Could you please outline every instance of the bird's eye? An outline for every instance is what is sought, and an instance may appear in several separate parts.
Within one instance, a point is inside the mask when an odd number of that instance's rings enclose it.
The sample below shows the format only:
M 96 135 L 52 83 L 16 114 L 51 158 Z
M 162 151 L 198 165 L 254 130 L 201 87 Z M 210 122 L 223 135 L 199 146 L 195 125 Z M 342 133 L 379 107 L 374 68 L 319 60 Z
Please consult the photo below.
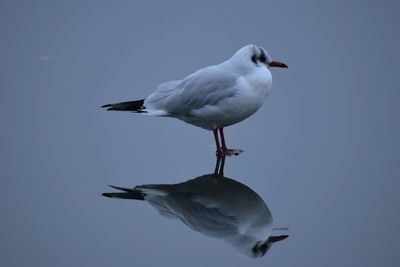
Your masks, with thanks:
M 261 53 L 260 57 L 259 55 L 259 60 L 264 63 L 266 63 L 267 59 L 265 54 L 262 50 Z
M 257 64 L 257 59 L 258 59 L 256 55 L 254 54 L 251 58 L 252 61 L 256 64 Z

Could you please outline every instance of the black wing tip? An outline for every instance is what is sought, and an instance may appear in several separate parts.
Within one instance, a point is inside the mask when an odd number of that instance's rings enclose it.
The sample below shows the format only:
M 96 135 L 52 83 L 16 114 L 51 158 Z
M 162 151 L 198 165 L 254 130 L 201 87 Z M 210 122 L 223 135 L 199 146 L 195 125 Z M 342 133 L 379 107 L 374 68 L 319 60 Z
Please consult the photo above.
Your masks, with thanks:
M 108 111 L 112 111 L 117 110 L 114 106 L 114 104 L 105 104 L 107 105 L 102 105 L 101 108 L 104 108 Z
M 140 99 L 142 100 L 136 100 L 132 101 L 115 103 L 102 105 L 101 108 L 105 108 L 109 111 L 114 111 L 112 110 L 121 111 L 127 111 L 139 113 L 143 113 L 147 111 L 144 111 L 145 107 L 143 106 L 145 99 Z
M 114 189 L 120 190 L 123 191 L 125 190 L 123 190 L 119 187 L 111 185 L 107 185 L 110 187 Z
M 118 190 L 123 191 L 123 192 L 103 193 L 102 192 L 102 196 L 110 198 L 125 199 L 144 200 L 145 200 L 145 194 L 133 188 L 126 188 L 109 185 L 110 187 L 115 189 Z
M 120 187 L 111 185 L 107 185 L 110 187 L 114 189 L 126 192 L 135 192 L 135 193 L 138 191 L 133 188 L 128 188 Z

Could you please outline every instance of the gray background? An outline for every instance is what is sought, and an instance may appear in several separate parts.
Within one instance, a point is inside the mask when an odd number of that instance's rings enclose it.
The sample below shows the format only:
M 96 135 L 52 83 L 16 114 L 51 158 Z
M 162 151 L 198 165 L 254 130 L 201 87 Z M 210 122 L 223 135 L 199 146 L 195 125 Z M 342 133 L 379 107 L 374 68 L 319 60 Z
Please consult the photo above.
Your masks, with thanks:
M 0 53 L 1 123 L 0 266 L 204 266 L 217 263 L 221 266 L 399 266 L 399 229 L 399 96 L 398 75 L 400 10 L 399 1 L 62 1 L 0 1 Z M 146 97 L 161 82 L 181 78 L 201 67 L 222 62 L 247 43 L 262 45 L 276 59 L 288 64 L 290 69 L 273 69 L 274 83 L 272 93 L 264 107 L 249 119 L 225 130 L 230 147 L 238 147 L 247 151 L 238 157 L 227 159 L 226 175 L 250 186 L 265 200 L 273 214 L 276 225 L 290 227 L 290 238 L 274 246 L 264 258 L 253 260 L 245 258 L 225 244 L 192 231 L 181 223 L 161 217 L 147 203 L 106 199 L 99 194 L 110 190 L 105 185 L 133 186 L 139 184 L 180 182 L 211 172 L 214 164 L 214 145 L 211 133 L 173 119 L 141 117 L 133 114 L 101 111 L 100 104 Z

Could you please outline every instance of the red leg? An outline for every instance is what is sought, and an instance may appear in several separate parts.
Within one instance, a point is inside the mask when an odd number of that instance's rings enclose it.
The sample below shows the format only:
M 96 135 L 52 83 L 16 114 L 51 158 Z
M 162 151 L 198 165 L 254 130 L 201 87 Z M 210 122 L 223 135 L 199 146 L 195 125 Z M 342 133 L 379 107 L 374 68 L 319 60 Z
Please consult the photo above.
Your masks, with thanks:
M 213 132 L 214 136 L 217 149 L 216 153 L 219 154 L 221 153 L 221 148 L 219 140 L 218 133 L 217 129 L 213 129 Z
M 221 137 L 222 149 L 226 150 L 227 148 L 225 141 L 223 130 L 223 128 L 219 128 L 219 132 Z
M 236 155 L 236 156 L 240 154 L 240 153 L 244 151 L 240 149 L 228 149 L 226 145 L 224 135 L 223 128 L 219 128 L 219 132 L 221 137 L 222 148 L 221 146 L 222 155 L 229 156 Z

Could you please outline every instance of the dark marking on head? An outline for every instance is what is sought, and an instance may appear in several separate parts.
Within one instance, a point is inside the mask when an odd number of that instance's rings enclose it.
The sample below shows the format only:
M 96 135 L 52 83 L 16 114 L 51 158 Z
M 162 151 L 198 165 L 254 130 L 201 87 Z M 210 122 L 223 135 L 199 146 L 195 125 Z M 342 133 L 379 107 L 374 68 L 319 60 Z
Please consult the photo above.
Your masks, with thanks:
M 251 58 L 252 61 L 256 64 L 257 64 L 257 58 L 258 60 L 257 55 L 253 54 Z
M 259 60 L 263 63 L 265 64 L 267 60 L 266 54 L 265 53 L 263 49 L 260 49 L 261 55 L 259 56 Z
M 261 48 L 257 49 L 252 53 L 254 53 L 251 58 L 254 64 L 258 65 L 259 61 L 260 62 L 266 65 L 268 60 L 266 52 Z
M 271 246 L 271 243 L 264 242 L 264 243 L 259 242 L 254 246 L 253 246 L 252 250 L 255 256 L 260 257 L 264 256 Z

